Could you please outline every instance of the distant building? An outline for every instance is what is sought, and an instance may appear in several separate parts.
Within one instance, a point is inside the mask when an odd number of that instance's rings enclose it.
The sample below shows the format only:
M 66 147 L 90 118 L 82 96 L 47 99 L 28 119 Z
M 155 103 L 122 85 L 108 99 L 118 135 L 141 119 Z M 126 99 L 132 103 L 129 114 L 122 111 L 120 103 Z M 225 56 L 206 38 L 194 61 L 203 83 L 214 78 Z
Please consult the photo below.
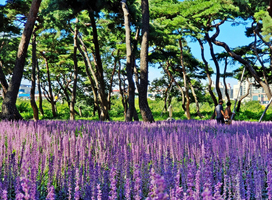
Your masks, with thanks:
M 269 101 L 263 88 L 261 87 L 257 88 L 256 86 L 251 85 L 249 92 L 249 95 L 244 99 L 241 101 L 249 101 L 251 100 L 260 101 L 258 102 L 262 105 L 267 105 Z M 247 81 L 243 81 L 241 84 L 240 91 L 238 98 L 246 94 L 249 86 L 249 84 Z M 234 91 L 235 95 L 235 99 L 237 97 L 238 89 L 239 89 L 240 81 L 238 81 L 238 84 L 233 87 L 238 88 Z M 252 83 L 254 83 L 254 79 L 253 77 L 248 80 Z M 269 85 L 270 89 L 272 90 L 272 85 Z

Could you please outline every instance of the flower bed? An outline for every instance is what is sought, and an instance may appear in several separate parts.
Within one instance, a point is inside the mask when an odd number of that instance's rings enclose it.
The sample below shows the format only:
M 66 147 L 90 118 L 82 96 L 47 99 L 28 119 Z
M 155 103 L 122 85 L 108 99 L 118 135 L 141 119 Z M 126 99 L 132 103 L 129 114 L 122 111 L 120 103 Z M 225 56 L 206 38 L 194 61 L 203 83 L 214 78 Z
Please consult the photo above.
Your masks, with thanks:
M 230 126 L 217 125 L 215 121 L 203 121 L 186 121 L 143 123 L 76 121 L 0 122 L 0 170 L 1 168 L 0 196 L 4 199 L 101 199 L 211 199 L 272 199 L 272 140 L 271 135 L 272 123 L 235 122 Z

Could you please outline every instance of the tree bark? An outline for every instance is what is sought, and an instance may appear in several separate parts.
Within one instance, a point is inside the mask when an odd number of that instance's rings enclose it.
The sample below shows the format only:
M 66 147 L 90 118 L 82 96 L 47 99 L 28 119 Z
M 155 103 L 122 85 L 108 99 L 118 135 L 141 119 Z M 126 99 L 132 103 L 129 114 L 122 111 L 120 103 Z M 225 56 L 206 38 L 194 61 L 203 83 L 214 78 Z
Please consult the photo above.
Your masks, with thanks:
M 50 102 L 53 116 L 55 119 L 57 116 L 55 105 L 53 93 L 51 84 L 50 73 L 49 65 L 46 57 L 44 53 L 42 52 L 40 52 L 45 62 L 47 74 L 48 84 L 49 94 L 47 100 Z
M 119 88 L 120 94 L 122 103 L 124 110 L 124 118 L 126 121 L 127 111 L 127 102 L 125 96 L 125 84 L 124 86 L 124 90 L 122 87 L 121 72 L 121 63 L 119 59 L 119 67 L 118 72 Z
M 108 109 L 111 110 L 111 95 L 112 91 L 113 79 L 116 69 L 117 61 L 118 58 L 119 60 L 119 49 L 117 52 L 117 58 L 114 59 L 114 66 L 111 76 L 109 89 L 108 98 Z M 113 55 L 113 51 L 112 53 L 112 57 L 114 57 Z
M 8 88 L 8 84 L 6 78 L 2 69 L 3 69 L 3 65 L 1 61 L 0 62 L 0 82 L 2 86 L 3 90 L 3 95 L 5 98 L 5 94 L 7 93 Z
M 199 38 L 198 40 L 201 50 L 201 56 L 204 63 L 206 74 L 209 82 L 208 85 L 208 91 L 214 103 L 214 107 L 215 106 L 217 105 L 217 101 L 215 96 L 212 90 L 212 80 L 209 72 L 209 68 L 208 63 L 205 58 L 204 53 L 204 47 L 202 42 Z
M 34 121 L 40 120 L 39 119 L 38 112 L 38 108 L 35 99 L 35 94 L 36 78 L 35 80 L 36 74 L 37 61 L 36 54 L 36 29 L 34 29 L 32 37 L 32 65 L 31 82 L 30 98 L 30 102 L 33 110 L 33 115 Z
M 186 113 L 185 101 L 185 97 L 184 92 L 181 86 L 177 83 L 175 79 L 172 75 L 168 69 L 169 67 L 169 63 L 167 60 L 167 65 L 166 69 L 165 69 L 168 75 L 175 84 L 179 89 L 182 95 L 182 107 L 185 113 Z
M 182 44 L 181 39 L 179 39 L 180 51 L 180 60 L 182 68 L 183 75 L 184 85 L 185 90 L 186 104 L 186 115 L 188 119 L 191 119 L 190 110 L 190 101 L 189 94 L 187 86 L 187 81 L 186 76 L 187 78 L 185 66 L 183 60 L 183 48 Z
M 216 84 L 215 82 L 216 89 L 218 96 L 219 101 L 221 98 L 222 100 L 222 94 L 219 86 L 220 80 L 220 69 L 219 64 L 215 56 L 213 46 L 211 39 L 208 34 L 207 32 L 205 35 L 205 37 L 208 42 L 210 48 L 210 52 L 216 68 Z
M 98 112 L 98 116 L 100 116 L 100 112 L 98 99 L 97 88 L 95 87 L 96 83 L 92 77 L 90 70 L 93 72 L 92 66 L 90 60 L 88 56 L 88 53 L 86 48 L 83 42 L 79 36 L 79 39 L 83 48 L 83 50 L 79 44 L 78 43 L 78 48 L 82 56 L 83 60 L 85 64 L 85 68 L 87 76 L 90 81 L 93 94 L 94 98 L 94 105 L 93 116 L 95 116 L 96 109 Z M 96 78 L 95 76 L 94 78 Z
M 163 111 L 164 109 L 166 113 L 167 109 L 167 101 L 169 98 L 168 89 L 170 94 L 171 90 L 171 87 L 173 82 L 172 78 L 171 80 L 167 87 L 165 91 L 164 104 L 164 106 Z M 168 105 L 169 106 L 170 106 L 170 102 Z
M 74 68 L 74 75 L 72 95 L 70 105 L 70 120 L 75 120 L 75 110 L 76 96 L 77 82 L 78 72 L 77 49 L 77 43 L 78 45 L 77 39 L 78 31 L 77 26 L 78 20 L 77 18 L 75 23 L 74 40 L 74 50 L 73 54 Z
M 42 94 L 40 80 L 40 72 L 38 64 L 38 62 L 36 63 L 37 65 L 36 64 L 37 70 L 37 84 L 39 96 L 39 108 L 40 112 L 42 115 L 43 117 L 44 115 L 44 113 L 42 105 L 42 99 L 43 101 L 42 96 Z
M 132 121 L 133 115 L 134 117 L 135 103 L 135 86 L 132 75 L 133 73 L 133 62 L 132 55 L 131 38 L 131 34 L 129 16 L 129 12 L 126 4 L 126 0 L 122 0 L 124 1 L 121 1 L 124 15 L 125 28 L 126 32 L 126 54 L 127 58 L 126 63 L 126 68 L 128 83 L 128 93 L 129 91 L 128 104 L 129 106 L 127 112 L 126 121 Z
M 16 107 L 16 102 L 22 77 L 23 76 L 23 72 L 27 50 L 28 46 L 34 26 L 38 11 L 40 6 L 41 0 L 33 0 L 31 6 L 28 16 L 20 43 L 18 49 L 16 61 L 15 66 L 13 71 L 13 75 L 9 84 L 9 86 L 6 95 L 2 104 L 2 109 L 1 118 L 7 119 L 10 120 L 18 120 L 23 119 Z
M 225 64 L 224 73 L 223 81 L 225 88 L 225 93 L 228 100 L 228 102 L 230 102 L 230 98 L 228 93 L 226 81 L 226 72 L 228 63 L 227 60 L 228 59 L 226 56 L 225 60 Z
M 198 104 L 198 99 L 193 86 L 189 78 L 188 77 L 188 82 L 190 86 L 192 93 L 193 94 L 196 105 L 196 110 L 197 114 L 201 119 L 205 117 L 200 113 L 199 102 Z
M 148 78 L 148 50 L 149 44 L 148 46 L 149 41 L 148 36 L 149 38 L 149 7 L 148 0 L 141 0 L 142 14 L 142 39 L 140 57 L 140 71 L 139 100 L 139 105 L 143 121 L 146 122 L 154 122 L 154 119 L 152 113 L 148 104 L 147 98 Z
M 69 109 L 70 107 L 70 101 L 71 103 L 70 98 L 70 94 L 68 93 L 69 89 L 69 85 L 72 81 L 70 76 L 70 79 L 66 79 L 66 76 L 64 75 L 63 74 L 65 82 L 64 84 L 66 85 L 63 85 L 59 79 L 59 76 L 56 76 L 56 79 L 60 87 L 63 91 L 66 98 L 67 103 L 68 107 Z M 72 77 L 72 74 L 71 75 Z
M 100 97 L 100 103 L 101 109 L 100 120 L 104 121 L 105 120 L 110 120 L 109 114 L 108 111 L 108 103 L 106 97 L 105 88 L 105 84 L 104 80 L 102 63 L 100 54 L 100 50 L 98 41 L 98 37 L 95 19 L 94 16 L 94 12 L 91 10 L 89 10 L 89 15 L 91 22 L 93 33 L 93 41 L 95 48 L 95 55 L 94 59 L 97 65 L 96 65 L 99 82 L 98 92 Z

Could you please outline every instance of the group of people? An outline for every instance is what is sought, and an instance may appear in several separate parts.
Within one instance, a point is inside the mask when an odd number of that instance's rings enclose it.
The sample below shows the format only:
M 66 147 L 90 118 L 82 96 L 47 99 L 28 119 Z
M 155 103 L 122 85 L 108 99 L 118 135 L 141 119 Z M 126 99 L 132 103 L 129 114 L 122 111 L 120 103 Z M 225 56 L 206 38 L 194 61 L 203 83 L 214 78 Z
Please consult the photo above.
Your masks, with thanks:
M 227 107 L 224 112 L 223 108 L 222 103 L 223 105 L 223 100 L 219 100 L 219 104 L 216 106 L 215 111 L 216 119 L 218 124 L 226 124 L 230 125 L 232 121 L 231 116 L 236 113 L 231 112 L 231 102 L 227 102 Z

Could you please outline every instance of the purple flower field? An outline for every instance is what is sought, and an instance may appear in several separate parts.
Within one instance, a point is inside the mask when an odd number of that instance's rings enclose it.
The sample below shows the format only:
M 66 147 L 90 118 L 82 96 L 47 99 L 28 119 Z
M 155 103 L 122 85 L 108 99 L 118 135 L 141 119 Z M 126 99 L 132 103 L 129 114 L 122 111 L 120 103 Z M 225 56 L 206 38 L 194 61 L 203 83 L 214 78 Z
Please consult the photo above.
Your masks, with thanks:
M 200 199 L 272 199 L 272 122 L 259 123 L 245 122 L 235 122 L 230 126 L 217 125 L 215 121 L 203 121 L 188 120 L 171 122 L 141 123 L 76 121 L 0 122 L 0 169 L 1 174 L 0 187 L 0 199 L 85 199 L 98 200 L 133 199 L 137 200 L 144 199 L 152 200 L 175 199 L 195 200 Z

